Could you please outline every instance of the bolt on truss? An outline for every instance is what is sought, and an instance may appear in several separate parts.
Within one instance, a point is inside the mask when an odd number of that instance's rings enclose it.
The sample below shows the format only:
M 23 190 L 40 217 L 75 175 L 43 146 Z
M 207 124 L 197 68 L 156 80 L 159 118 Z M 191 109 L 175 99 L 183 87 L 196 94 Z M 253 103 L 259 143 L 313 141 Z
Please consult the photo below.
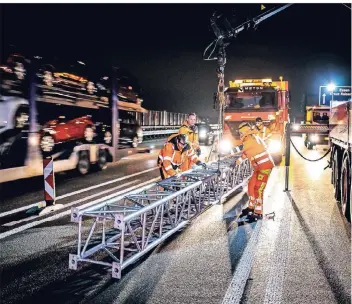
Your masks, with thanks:
M 209 164 L 207 169 L 196 169 L 185 172 L 179 177 L 172 177 L 116 197 L 111 198 L 101 203 L 85 208 L 71 208 L 71 221 L 78 223 L 78 235 L 77 254 L 69 254 L 69 269 L 77 270 L 78 263 L 84 262 L 98 264 L 110 267 L 114 278 L 121 278 L 121 271 L 136 261 L 176 232 L 183 228 L 196 216 L 212 205 L 219 203 L 225 200 L 227 196 L 246 183 L 252 174 L 252 169 L 248 160 L 238 165 L 234 166 L 237 156 L 231 156 L 220 161 Z M 83 225 L 90 227 L 87 232 Z

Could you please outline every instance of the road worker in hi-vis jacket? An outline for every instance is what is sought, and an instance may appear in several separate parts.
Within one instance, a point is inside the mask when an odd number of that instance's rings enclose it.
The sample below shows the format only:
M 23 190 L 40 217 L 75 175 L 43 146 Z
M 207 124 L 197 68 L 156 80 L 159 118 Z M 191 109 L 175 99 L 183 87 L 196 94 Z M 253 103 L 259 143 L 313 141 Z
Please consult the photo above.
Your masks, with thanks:
M 236 164 L 238 165 L 244 160 L 248 158 L 254 170 L 253 174 L 250 179 L 248 185 L 249 204 L 247 208 L 243 210 L 242 214 L 247 216 L 249 220 L 255 221 L 262 218 L 263 214 L 263 194 L 272 170 L 274 166 L 274 163 L 272 157 L 266 149 L 266 146 L 262 139 L 258 136 L 248 123 L 245 122 L 240 124 L 239 129 L 240 137 L 242 144 L 233 149 L 234 153 L 238 153 L 242 152 L 242 155 L 237 159 Z
M 160 151 L 158 158 L 158 165 L 160 169 L 161 178 L 163 179 L 171 177 L 179 174 L 190 169 L 195 165 L 201 166 L 206 169 L 206 165 L 200 161 L 194 151 L 194 150 L 188 142 L 188 137 L 184 134 L 174 134 L 169 137 L 167 142 L 164 146 Z
M 269 140 L 272 135 L 271 131 L 269 127 L 264 126 L 262 118 L 258 117 L 257 117 L 255 121 L 255 125 L 254 130 L 256 131 L 256 135 L 258 135 L 266 144 L 268 140 Z
M 198 157 L 201 155 L 201 151 L 199 143 L 198 134 L 198 129 L 196 125 L 195 126 L 197 117 L 195 113 L 189 113 L 188 116 L 187 120 L 184 121 L 179 130 L 178 133 L 187 135 L 188 141 L 191 146 L 194 150 Z

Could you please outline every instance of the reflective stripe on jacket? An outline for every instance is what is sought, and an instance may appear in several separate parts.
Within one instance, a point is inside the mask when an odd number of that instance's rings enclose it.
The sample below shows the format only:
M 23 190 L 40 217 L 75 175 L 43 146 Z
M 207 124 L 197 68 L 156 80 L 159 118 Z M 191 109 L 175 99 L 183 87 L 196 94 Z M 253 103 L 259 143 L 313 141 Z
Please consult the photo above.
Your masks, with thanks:
M 183 171 L 189 170 L 198 160 L 197 156 L 192 148 L 186 151 L 182 151 L 176 150 L 173 143 L 167 142 L 161 150 L 160 150 L 158 158 L 158 165 L 163 168 L 168 176 L 172 176 L 177 174 L 176 170 L 179 169 Z
M 257 128 L 256 131 L 257 131 L 256 134 L 257 135 L 262 139 L 265 141 L 272 136 L 272 134 L 270 128 L 269 128 L 265 126 L 263 126 L 262 129 L 258 130 Z
M 239 146 L 235 147 L 234 151 L 242 151 L 241 159 L 239 159 L 239 162 L 247 158 L 249 159 L 253 167 L 257 170 L 261 170 L 270 169 L 274 167 L 274 163 L 270 153 L 266 150 L 266 146 L 262 139 L 258 136 L 254 134 L 250 134 L 243 139 L 243 144 Z

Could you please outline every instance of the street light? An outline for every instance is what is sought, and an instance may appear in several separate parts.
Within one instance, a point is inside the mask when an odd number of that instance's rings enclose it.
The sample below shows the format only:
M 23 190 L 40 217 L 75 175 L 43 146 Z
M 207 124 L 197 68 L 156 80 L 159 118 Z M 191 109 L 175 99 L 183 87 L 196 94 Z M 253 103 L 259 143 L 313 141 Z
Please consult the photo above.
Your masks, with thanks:
M 336 86 L 334 84 L 330 83 L 327 87 L 327 88 L 329 92 L 333 92 L 335 90 Z
M 327 90 L 331 93 L 332 97 L 331 102 L 333 101 L 333 93 L 336 87 L 333 83 L 331 83 L 327 86 Z

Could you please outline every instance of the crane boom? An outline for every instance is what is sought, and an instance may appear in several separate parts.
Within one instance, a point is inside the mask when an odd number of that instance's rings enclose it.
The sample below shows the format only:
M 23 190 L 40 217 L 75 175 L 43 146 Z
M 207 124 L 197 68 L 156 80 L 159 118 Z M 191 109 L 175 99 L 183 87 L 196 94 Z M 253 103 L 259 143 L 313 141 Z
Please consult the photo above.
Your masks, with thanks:
M 212 28 L 216 38 L 205 50 L 203 54 L 203 60 L 217 60 L 218 65 L 217 69 L 218 85 L 216 97 L 216 102 L 218 105 L 219 115 L 218 122 L 220 130 L 219 129 L 218 142 L 220 143 L 223 131 L 224 121 L 225 97 L 224 92 L 225 88 L 224 83 L 224 73 L 226 62 L 226 53 L 225 48 L 229 45 L 231 40 L 235 38 L 241 32 L 247 28 L 256 28 L 260 23 L 291 6 L 293 4 L 287 4 L 278 8 L 274 8 L 254 18 L 243 23 L 235 28 L 232 28 L 227 19 L 223 22 L 225 30 L 218 26 L 217 22 L 221 16 L 214 14 L 210 20 Z M 212 50 L 208 57 L 205 56 L 207 51 L 212 46 L 213 46 Z M 217 57 L 211 57 L 216 50 L 217 50 Z M 212 146 L 208 159 L 209 159 L 213 150 Z

